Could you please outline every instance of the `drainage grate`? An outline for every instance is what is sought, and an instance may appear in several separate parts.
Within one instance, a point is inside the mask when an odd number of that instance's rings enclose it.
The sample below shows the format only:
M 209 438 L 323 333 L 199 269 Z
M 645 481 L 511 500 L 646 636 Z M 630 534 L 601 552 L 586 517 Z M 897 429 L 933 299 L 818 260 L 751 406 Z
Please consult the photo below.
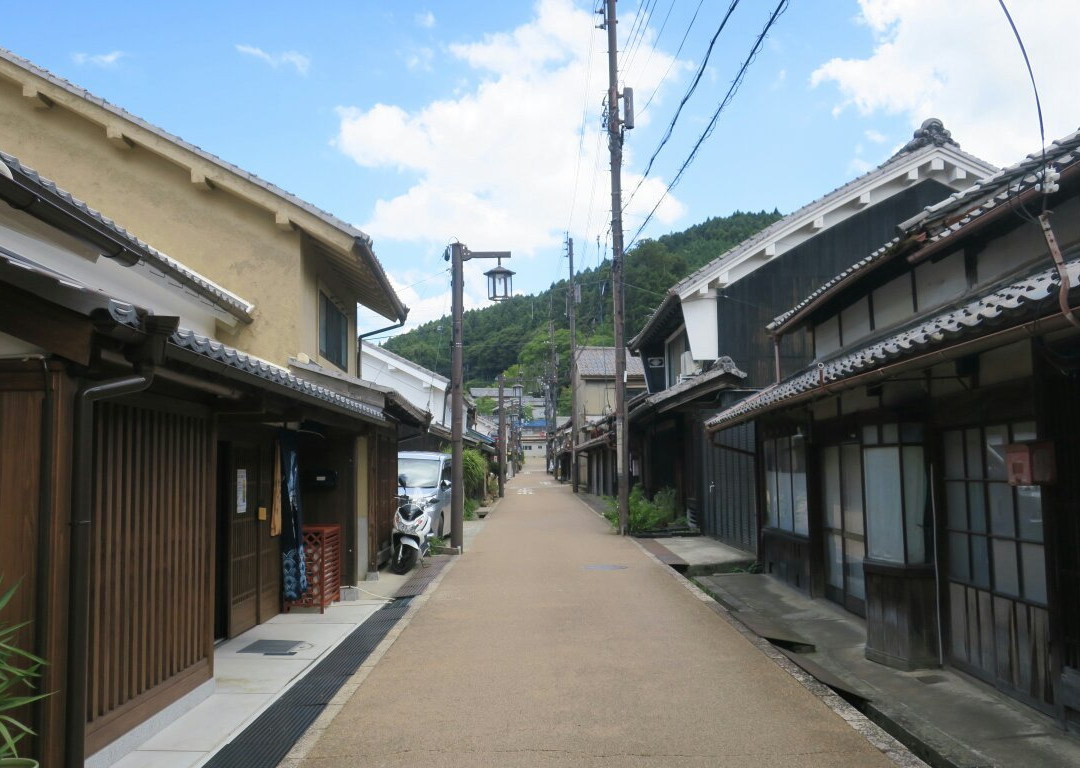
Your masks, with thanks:
M 379 609 L 314 666 L 310 672 L 277 700 L 232 741 L 220 750 L 205 764 L 205 768 L 275 768 L 290 751 L 337 693 L 408 610 L 412 597 L 420 594 L 447 563 L 449 558 L 430 558 L 429 567 L 403 585 L 394 601 Z M 296 641 L 259 640 L 240 652 L 272 654 L 288 653 L 300 643 Z
M 260 639 L 239 650 L 238 653 L 247 653 L 269 655 L 293 655 L 296 647 L 302 644 L 303 641 Z

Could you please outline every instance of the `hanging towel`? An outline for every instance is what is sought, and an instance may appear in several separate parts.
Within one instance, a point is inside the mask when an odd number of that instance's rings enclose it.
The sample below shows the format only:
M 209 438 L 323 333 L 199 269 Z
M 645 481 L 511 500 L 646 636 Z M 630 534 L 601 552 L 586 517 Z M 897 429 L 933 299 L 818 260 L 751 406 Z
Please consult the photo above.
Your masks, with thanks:
M 273 477 L 272 486 L 274 490 L 271 494 L 270 534 L 273 538 L 282 534 L 282 479 L 280 443 L 275 441 L 274 448 Z
M 283 576 L 282 583 L 283 595 L 286 600 L 299 600 L 307 590 L 308 585 L 302 528 L 302 515 L 296 437 L 294 433 L 282 430 L 279 435 L 282 476 L 281 481 L 282 513 L 282 554 Z

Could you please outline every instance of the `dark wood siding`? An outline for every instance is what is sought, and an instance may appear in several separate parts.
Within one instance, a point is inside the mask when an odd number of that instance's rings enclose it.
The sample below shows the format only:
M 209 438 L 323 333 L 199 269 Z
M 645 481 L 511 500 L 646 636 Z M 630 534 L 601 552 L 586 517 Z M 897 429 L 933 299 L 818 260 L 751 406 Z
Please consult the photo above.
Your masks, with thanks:
M 756 445 L 753 421 L 733 428 L 717 432 L 710 443 L 706 443 L 701 454 L 704 462 L 703 515 L 701 526 L 704 532 L 745 551 L 756 553 L 758 549 L 758 521 L 756 479 Z M 704 431 L 704 422 L 710 415 L 705 413 L 699 430 Z
M 90 644 L 87 754 L 94 752 L 212 675 L 213 515 L 212 505 L 215 461 L 213 431 L 205 414 L 171 412 L 114 403 L 99 404 L 95 416 L 95 470 L 91 565 Z
M 372 447 L 370 472 L 374 482 L 370 482 L 371 496 L 368 508 L 373 511 L 369 521 L 369 550 L 372 561 L 368 567 L 375 571 L 374 564 L 383 562 L 389 559 L 393 518 L 396 510 L 397 446 L 396 438 L 386 433 L 379 433 L 371 437 Z
M 5 589 L 21 579 L 21 586 L 1 618 L 14 623 L 31 621 L 17 639 L 20 645 L 48 660 L 38 689 L 56 692 L 34 707 L 10 713 L 38 731 L 39 739 L 27 738 L 18 744 L 22 755 L 39 759 L 43 765 L 59 764 L 63 754 L 64 683 L 66 671 L 66 626 L 70 450 L 72 385 L 57 362 L 0 362 L 0 531 L 0 571 Z
M 773 318 L 796 304 L 822 284 L 887 242 L 894 236 L 896 225 L 925 207 L 946 197 L 952 190 L 934 181 L 926 181 L 900 193 L 824 231 L 722 290 L 718 300 L 719 354 L 730 356 L 738 367 L 748 373 L 747 386 L 760 388 L 776 380 L 773 343 L 763 329 Z M 813 358 L 809 333 L 799 331 L 784 337 L 781 348 L 782 375 L 786 377 L 803 368 Z

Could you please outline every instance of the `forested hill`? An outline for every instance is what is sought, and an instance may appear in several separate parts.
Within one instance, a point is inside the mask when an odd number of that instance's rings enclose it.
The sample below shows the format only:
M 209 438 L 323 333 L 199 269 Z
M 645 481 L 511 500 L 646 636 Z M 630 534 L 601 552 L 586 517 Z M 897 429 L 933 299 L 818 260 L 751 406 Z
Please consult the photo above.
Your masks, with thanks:
M 465 378 L 467 382 L 488 384 L 500 373 L 520 364 L 521 368 L 511 371 L 531 378 L 540 375 L 551 358 L 549 320 L 554 322 L 561 380 L 567 380 L 569 336 L 566 302 L 567 279 L 563 279 L 536 296 L 521 296 L 464 314 L 463 325 Z M 777 210 L 771 212 L 746 213 L 737 211 L 730 216 L 711 218 L 684 231 L 638 242 L 625 257 L 626 340 L 635 335 L 667 292 L 678 281 L 781 217 Z M 597 266 L 577 273 L 577 281 L 581 288 L 581 300 L 577 310 L 578 344 L 611 346 L 613 341 L 610 262 L 606 259 Z M 451 320 L 447 316 L 385 341 L 385 348 L 449 377 Z M 590 262 L 589 254 L 579 245 L 576 256 L 578 264 Z

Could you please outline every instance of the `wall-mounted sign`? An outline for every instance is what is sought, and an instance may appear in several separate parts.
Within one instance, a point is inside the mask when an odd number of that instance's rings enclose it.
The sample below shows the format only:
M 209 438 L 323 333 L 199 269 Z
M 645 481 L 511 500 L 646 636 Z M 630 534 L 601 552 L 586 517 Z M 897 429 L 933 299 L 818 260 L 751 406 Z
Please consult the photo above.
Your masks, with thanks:
M 246 514 L 247 510 L 247 473 L 246 469 L 241 468 L 236 470 L 236 514 L 241 515 Z
M 649 368 L 664 368 L 664 357 L 648 357 L 647 359 Z

